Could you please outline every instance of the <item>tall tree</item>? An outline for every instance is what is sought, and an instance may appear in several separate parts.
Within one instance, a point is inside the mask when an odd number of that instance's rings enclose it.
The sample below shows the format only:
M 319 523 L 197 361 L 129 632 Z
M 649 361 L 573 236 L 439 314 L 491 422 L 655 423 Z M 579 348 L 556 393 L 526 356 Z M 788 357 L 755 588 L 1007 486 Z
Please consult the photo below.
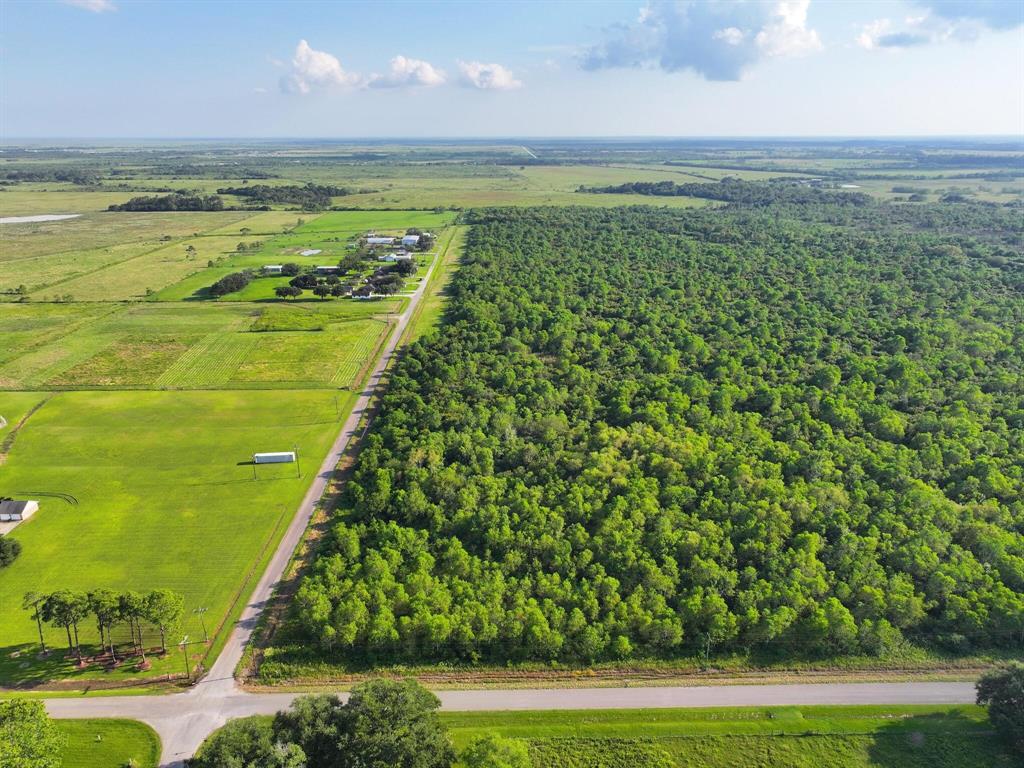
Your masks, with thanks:
M 464 768 L 531 768 L 532 764 L 527 745 L 522 740 L 502 737 L 495 734 L 485 734 L 475 738 L 460 755 L 460 761 Z
M 89 603 L 86 595 L 68 590 L 59 590 L 47 596 L 42 606 L 43 621 L 66 629 L 70 653 L 75 654 L 80 665 L 84 662 L 81 648 L 78 639 L 78 625 L 89 613 Z
M 48 653 L 43 632 L 42 606 L 46 599 L 46 595 L 38 592 L 30 591 L 24 594 L 22 600 L 22 608 L 25 610 L 31 610 L 33 618 L 36 622 L 39 639 L 40 644 L 44 655 Z
M 89 609 L 96 619 L 102 647 L 105 636 L 112 663 L 117 663 L 117 658 L 112 633 L 113 626 L 121 617 L 121 608 L 118 594 L 109 589 L 98 589 L 88 593 L 88 601 Z
M 9 700 L 0 702 L 0 766 L 7 768 L 60 768 L 62 763 L 61 752 L 64 740 L 53 721 L 48 718 L 43 702 L 36 700 Z
M 987 706 L 990 720 L 998 733 L 1019 753 L 1024 755 L 1024 663 L 1015 661 L 984 673 L 976 684 L 978 705 Z
M 143 664 L 146 664 L 145 651 L 145 646 L 142 631 L 142 622 L 146 615 L 147 608 L 145 597 L 138 592 L 128 591 L 120 594 L 118 598 L 120 619 L 128 622 L 133 646 L 141 654 Z
M 167 651 L 166 639 L 167 633 L 178 626 L 184 613 L 184 598 L 179 594 L 167 589 L 160 589 L 149 592 L 146 596 L 145 618 L 160 630 L 161 642 L 161 650 L 165 655 Z

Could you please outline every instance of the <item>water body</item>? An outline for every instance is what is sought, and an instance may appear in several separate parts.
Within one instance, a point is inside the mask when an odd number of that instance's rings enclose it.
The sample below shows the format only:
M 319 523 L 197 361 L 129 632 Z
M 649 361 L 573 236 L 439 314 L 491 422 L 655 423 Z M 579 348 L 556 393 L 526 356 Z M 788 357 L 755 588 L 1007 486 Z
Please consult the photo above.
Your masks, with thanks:
M 44 215 L 18 216 L 0 217 L 0 224 L 9 224 L 30 223 L 54 221 L 76 218 L 82 214 L 46 214 Z

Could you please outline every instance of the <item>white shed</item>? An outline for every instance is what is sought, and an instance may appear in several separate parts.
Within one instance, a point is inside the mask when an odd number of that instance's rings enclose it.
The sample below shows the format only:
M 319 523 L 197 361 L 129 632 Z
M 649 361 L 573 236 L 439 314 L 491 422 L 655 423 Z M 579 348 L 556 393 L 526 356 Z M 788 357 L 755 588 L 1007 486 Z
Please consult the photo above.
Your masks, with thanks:
M 253 459 L 254 464 L 287 463 L 292 463 L 296 461 L 296 454 L 292 451 L 276 452 L 254 453 Z
M 371 237 L 367 237 L 367 244 L 372 245 L 392 245 L 396 239 L 393 237 L 369 236 Z
M 20 522 L 30 517 L 38 510 L 39 506 L 38 502 L 34 500 L 17 500 L 9 499 L 0 501 L 0 522 Z
M 283 270 L 283 265 L 263 265 L 263 272 L 266 274 L 282 274 Z
M 402 239 L 402 246 L 417 246 L 420 240 L 420 235 L 405 235 Z

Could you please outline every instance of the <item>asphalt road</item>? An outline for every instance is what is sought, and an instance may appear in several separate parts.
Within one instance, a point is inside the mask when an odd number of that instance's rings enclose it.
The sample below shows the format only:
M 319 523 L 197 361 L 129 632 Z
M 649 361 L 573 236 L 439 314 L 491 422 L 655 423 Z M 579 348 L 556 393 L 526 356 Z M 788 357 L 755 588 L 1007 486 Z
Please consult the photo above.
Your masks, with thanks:
M 853 683 L 797 684 L 561 689 L 471 690 L 437 692 L 443 709 L 454 711 L 677 708 L 727 706 L 846 705 L 869 704 L 965 704 L 974 703 L 974 684 L 969 682 L 922 682 L 914 683 Z M 287 707 L 297 694 L 249 694 L 236 690 L 225 695 L 209 695 L 214 690 L 201 684 L 187 693 L 168 696 L 67 698 L 47 700 L 46 705 L 51 715 L 59 718 L 112 717 L 137 719 L 150 724 L 160 735 L 163 742 L 162 766 L 179 768 L 211 732 L 233 718 L 257 714 L 269 715 Z

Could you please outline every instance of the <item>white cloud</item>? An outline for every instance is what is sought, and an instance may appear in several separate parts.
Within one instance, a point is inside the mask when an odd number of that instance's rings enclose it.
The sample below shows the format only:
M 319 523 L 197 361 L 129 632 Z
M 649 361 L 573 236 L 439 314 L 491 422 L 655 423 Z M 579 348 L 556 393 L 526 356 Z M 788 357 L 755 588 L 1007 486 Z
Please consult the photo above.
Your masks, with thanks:
M 810 0 L 783 0 L 775 6 L 773 20 L 759 32 L 755 39 L 758 46 L 768 57 L 788 57 L 801 56 L 821 50 L 822 44 L 816 31 L 807 27 L 807 13 Z
M 299 42 L 291 62 L 291 72 L 280 79 L 282 90 L 289 93 L 308 94 L 314 89 L 334 87 L 354 86 L 360 83 L 359 76 L 345 71 L 336 57 L 324 51 L 314 50 L 304 39 Z
M 856 44 L 866 50 L 872 50 L 878 47 L 878 42 L 880 38 L 888 32 L 891 27 L 891 20 L 886 18 L 877 19 L 863 26 L 860 32 L 855 39 Z
M 739 45 L 743 40 L 745 36 L 744 32 L 736 27 L 728 27 L 714 32 L 712 38 L 716 40 L 721 40 L 730 45 Z
M 367 82 L 368 87 L 381 88 L 411 86 L 433 87 L 443 84 L 446 80 L 446 74 L 427 62 L 398 55 L 391 60 L 389 72 L 384 75 L 372 75 Z
M 889 19 L 880 19 L 865 25 L 855 39 L 856 44 L 867 50 L 895 50 L 946 42 L 952 40 L 972 43 L 988 31 L 1003 31 L 1024 26 L 1024 7 L 1017 2 L 1002 2 L 998 0 L 915 0 L 924 10 L 923 14 L 906 17 L 897 29 Z
M 509 69 L 497 63 L 467 62 L 459 60 L 458 65 L 461 75 L 461 81 L 463 85 L 484 90 L 513 90 L 522 87 L 523 83 L 517 79 Z
M 116 11 L 118 7 L 110 0 L 64 0 L 65 4 L 95 13 L 100 13 Z
M 611 68 L 658 68 L 666 72 L 693 71 L 708 80 L 723 81 L 739 80 L 744 72 L 764 58 L 800 56 L 815 52 L 823 47 L 817 32 L 807 26 L 808 0 L 783 0 L 779 2 L 727 2 L 715 0 L 649 0 L 634 23 L 614 25 L 606 31 L 603 41 L 586 49 L 580 59 L 580 65 L 587 70 Z

